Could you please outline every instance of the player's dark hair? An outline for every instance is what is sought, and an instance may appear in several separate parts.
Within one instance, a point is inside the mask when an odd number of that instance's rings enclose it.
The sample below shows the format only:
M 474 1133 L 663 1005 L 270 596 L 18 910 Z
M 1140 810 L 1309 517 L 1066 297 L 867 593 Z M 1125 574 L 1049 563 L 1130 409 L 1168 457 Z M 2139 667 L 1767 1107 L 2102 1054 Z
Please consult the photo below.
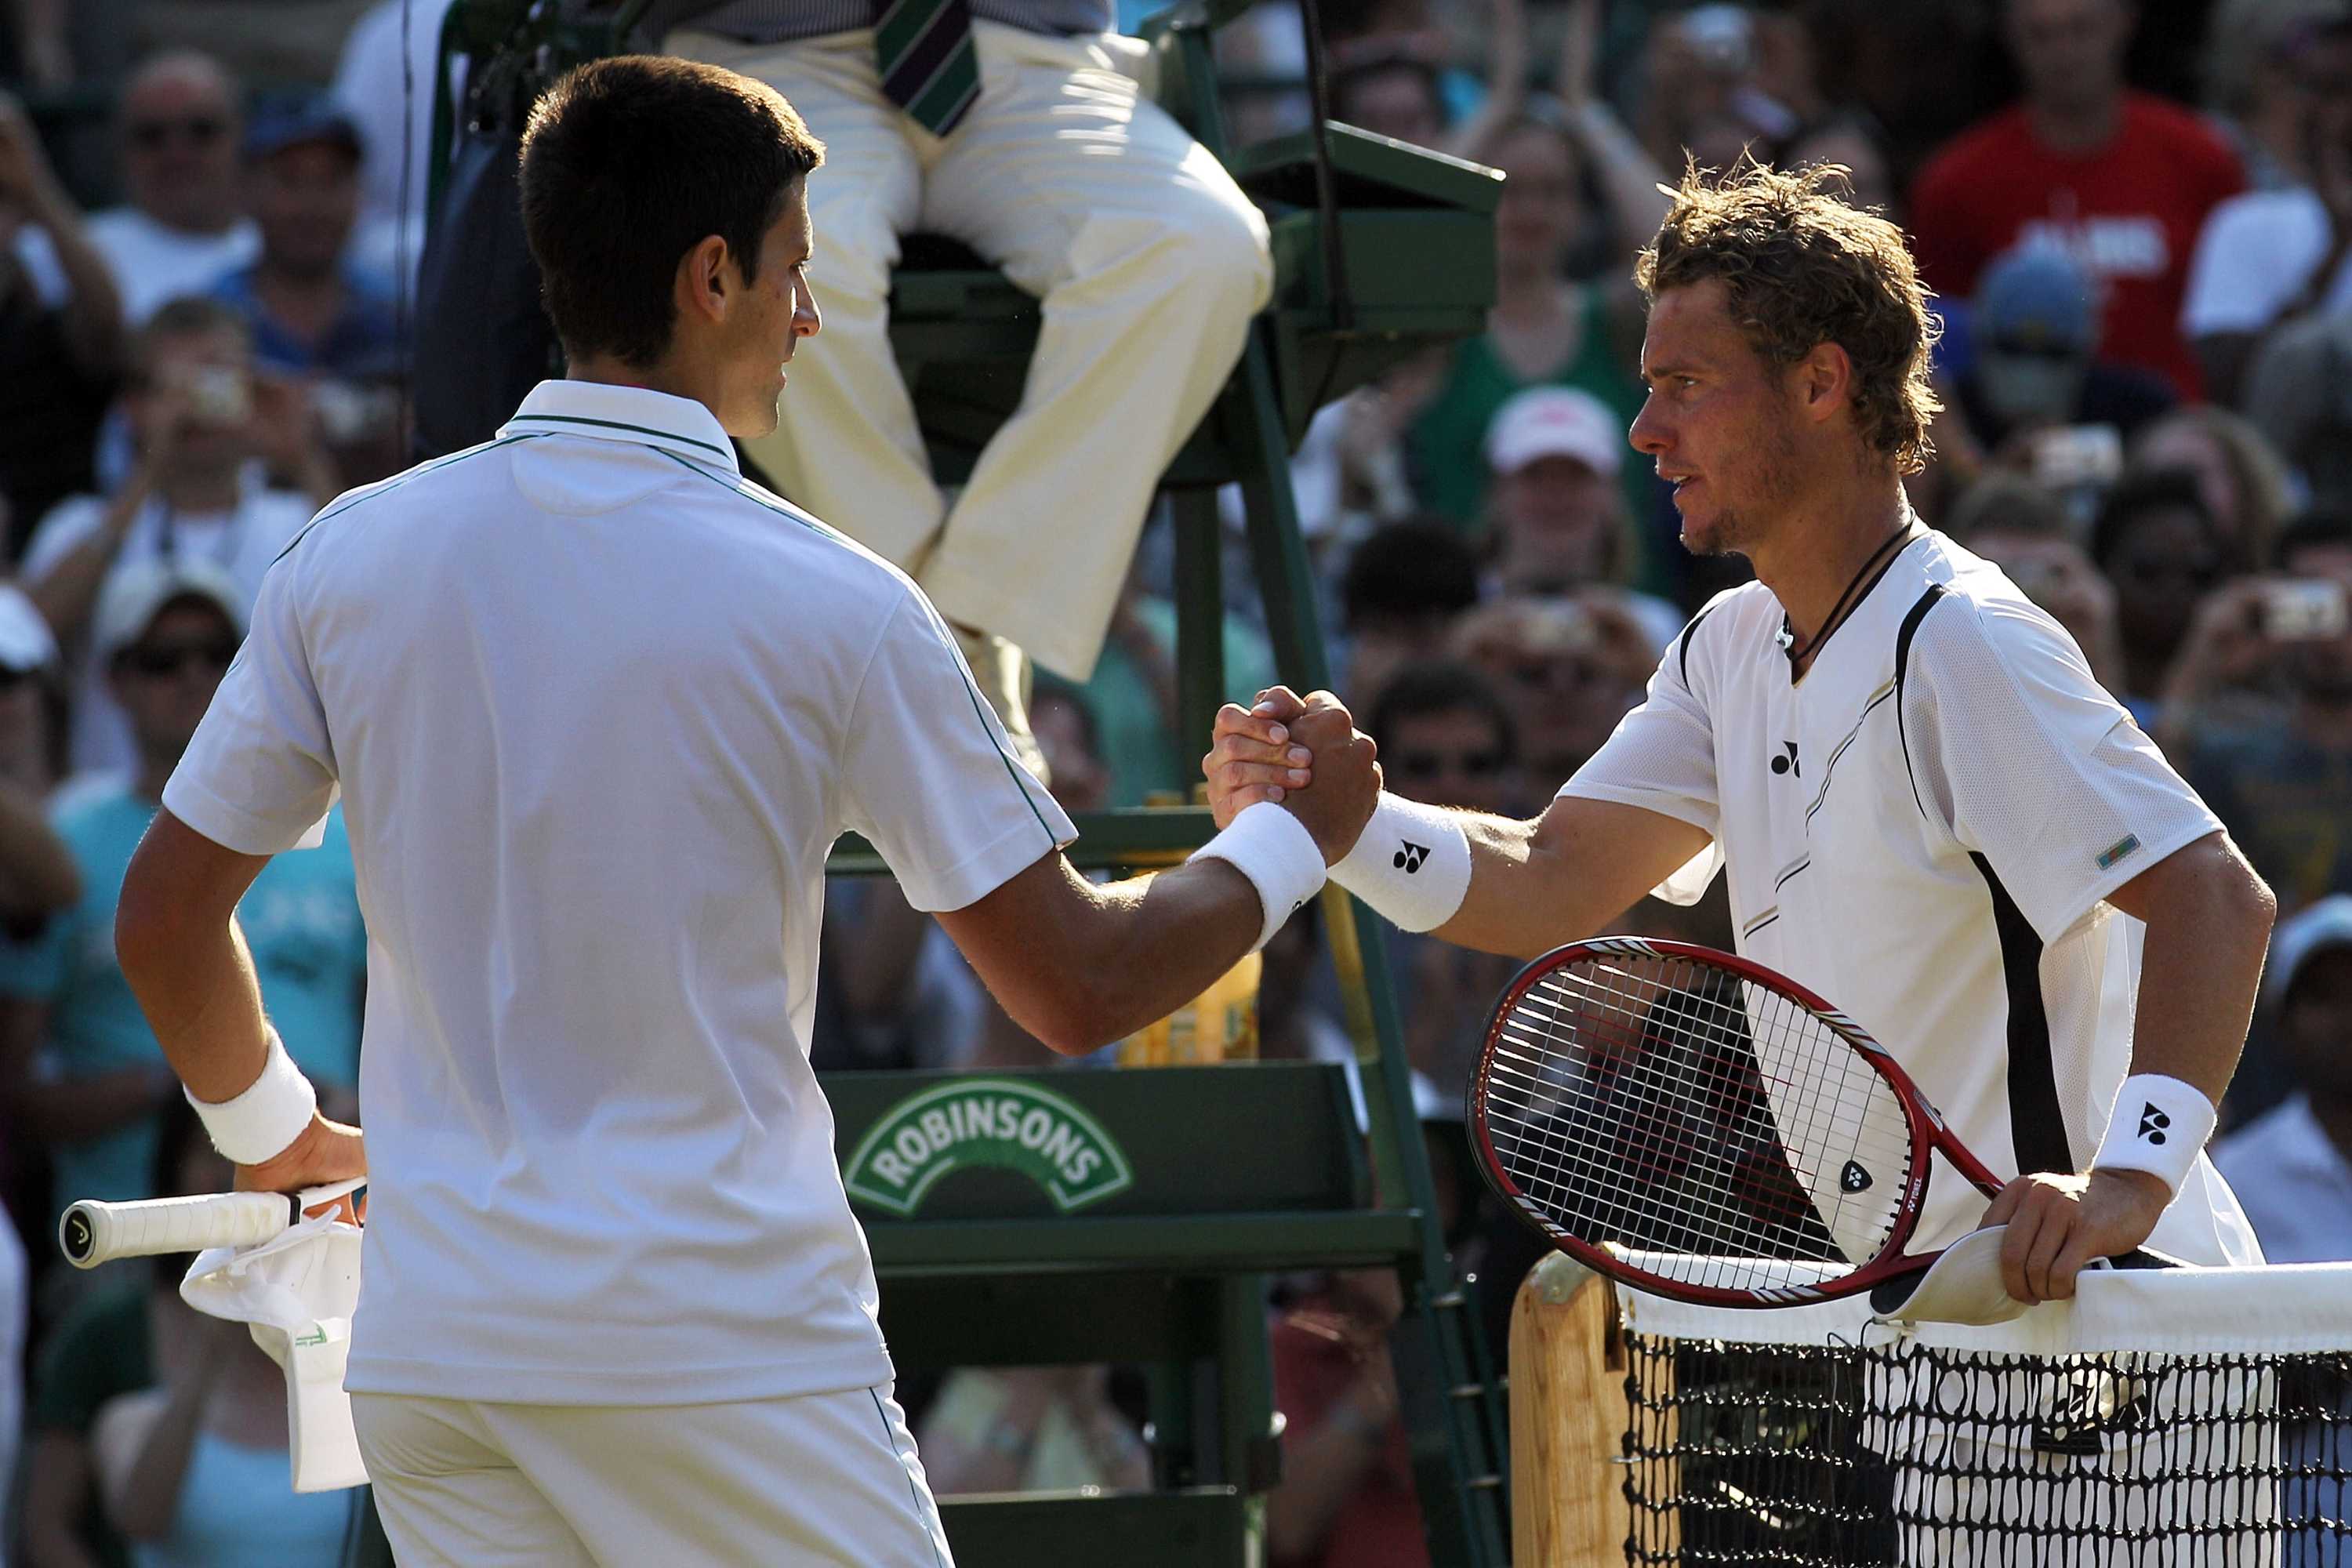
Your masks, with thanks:
M 1344 622 L 1352 628 L 1360 626 L 1367 616 L 1457 614 L 1473 606 L 1479 599 L 1479 562 L 1475 550 L 1454 523 L 1434 516 L 1419 516 L 1386 524 L 1364 538 L 1351 552 L 1342 578 L 1341 595 Z
M 1382 747 L 1391 745 L 1397 725 L 1412 719 L 1464 711 L 1474 712 L 1490 724 L 1505 765 L 1517 762 L 1517 733 L 1511 711 L 1490 680 L 1476 668 L 1454 660 L 1408 664 L 1390 679 L 1368 713 L 1365 731 Z
M 595 60 L 566 75 L 536 101 L 522 139 L 520 176 L 520 202 L 529 246 L 540 270 L 546 310 L 569 355 L 608 354 L 632 366 L 649 366 L 667 352 L 675 321 L 674 283 L 686 252 L 714 234 L 722 239 L 747 283 L 756 279 L 762 237 L 782 216 L 799 182 L 823 162 L 824 149 L 783 97 L 759 81 L 706 64 L 645 55 Z
M 2090 539 L 2091 559 L 2105 571 L 2131 527 L 2151 511 L 2185 511 L 2195 516 L 2209 545 L 2220 544 L 2220 526 L 2207 502 L 2198 475 L 2186 468 L 2166 468 L 2128 474 L 2119 480 L 2103 500 Z
M 2275 559 L 2284 566 L 2301 550 L 2321 548 L 2352 549 L 2352 513 L 2321 507 L 2301 513 L 2284 527 L 2276 541 Z
M 1867 444 L 1906 474 L 1920 471 L 1932 450 L 1927 426 L 1943 406 L 1929 384 L 1929 352 L 1939 331 L 1902 231 L 1885 219 L 1853 206 L 1840 196 L 1845 171 L 1832 164 L 1784 174 L 1748 158 L 1721 176 L 1689 164 L 1654 240 L 1637 258 L 1634 278 L 1647 298 L 1716 278 L 1725 284 L 1731 314 L 1758 354 L 1778 368 L 1795 365 L 1823 342 L 1835 342 L 1853 362 L 1854 422 Z

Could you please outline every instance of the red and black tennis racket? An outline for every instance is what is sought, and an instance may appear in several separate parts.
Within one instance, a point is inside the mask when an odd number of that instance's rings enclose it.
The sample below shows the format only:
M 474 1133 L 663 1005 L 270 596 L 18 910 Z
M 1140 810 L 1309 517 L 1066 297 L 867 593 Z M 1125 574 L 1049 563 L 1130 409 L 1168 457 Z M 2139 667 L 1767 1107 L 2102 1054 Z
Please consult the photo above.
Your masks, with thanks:
M 1652 1293 L 1704 1304 L 1769 1308 L 1846 1297 L 1923 1269 L 1938 1255 L 1905 1256 L 1927 1197 L 1932 1150 L 1990 1199 L 2003 1184 L 1965 1147 L 1888 1052 L 1853 1020 L 1784 976 L 1737 956 L 1676 942 L 1612 937 L 1569 945 L 1537 960 L 1516 978 L 1496 1008 L 1471 1088 L 1467 1122 L 1486 1180 L 1557 1247 L 1595 1270 Z M 2158 1267 L 2170 1260 L 2138 1253 L 2124 1262 Z

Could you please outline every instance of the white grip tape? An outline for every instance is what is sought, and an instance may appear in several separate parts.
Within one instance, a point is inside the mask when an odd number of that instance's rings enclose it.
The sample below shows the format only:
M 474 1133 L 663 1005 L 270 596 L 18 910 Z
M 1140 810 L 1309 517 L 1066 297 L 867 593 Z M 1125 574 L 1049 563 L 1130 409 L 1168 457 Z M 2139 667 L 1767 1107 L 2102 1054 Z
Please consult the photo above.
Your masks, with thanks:
M 59 1244 L 68 1260 L 83 1269 L 122 1258 L 196 1252 L 218 1247 L 256 1245 L 272 1239 L 289 1227 L 296 1211 L 296 1200 L 284 1194 L 256 1193 L 202 1194 L 125 1203 L 87 1200 L 72 1204 L 59 1220 Z
M 2167 1075 L 2141 1074 L 2126 1078 L 2119 1090 L 2114 1111 L 2092 1168 L 2141 1171 L 2158 1175 L 2175 1196 L 2213 1131 L 2218 1118 L 2214 1104 L 2195 1086 Z
M 1382 792 L 1370 820 L 1346 858 L 1331 868 L 1330 878 L 1402 930 L 1423 933 L 1443 925 L 1458 911 L 1466 895 L 1472 876 L 1470 846 L 1457 815 L 1443 808 L 1422 805 Z
M 1263 912 L 1262 931 L 1252 951 L 1264 946 L 1298 908 L 1317 894 L 1327 876 L 1323 853 L 1304 824 L 1279 805 L 1261 801 L 1244 809 L 1228 826 L 1195 851 L 1191 859 L 1221 858 L 1243 873 L 1259 895 Z

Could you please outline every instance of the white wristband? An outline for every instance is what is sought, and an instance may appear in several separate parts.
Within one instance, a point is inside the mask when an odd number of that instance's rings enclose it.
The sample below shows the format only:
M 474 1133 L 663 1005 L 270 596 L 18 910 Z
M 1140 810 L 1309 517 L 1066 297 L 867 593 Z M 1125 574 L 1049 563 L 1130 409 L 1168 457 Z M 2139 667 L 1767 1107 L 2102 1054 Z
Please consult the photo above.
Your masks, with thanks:
M 269 1051 L 258 1079 L 229 1101 L 214 1103 L 200 1100 L 191 1092 L 183 1090 L 203 1122 L 215 1151 L 238 1165 L 260 1164 L 284 1152 L 310 1122 L 318 1106 L 314 1088 L 291 1059 L 274 1027 L 268 1033 Z
M 2216 1108 L 2197 1087 L 2169 1076 L 2143 1074 L 2127 1078 L 2122 1085 L 2109 1125 L 2092 1167 L 2145 1172 L 2158 1175 L 2175 1196 L 2216 1125 Z
M 1245 808 L 1232 824 L 1194 852 L 1191 859 L 1213 858 L 1225 860 L 1248 879 L 1259 895 L 1265 916 L 1261 933 L 1252 951 L 1262 948 L 1291 916 L 1320 889 L 1328 873 L 1323 853 L 1304 824 L 1279 805 L 1263 800 Z
M 1331 868 L 1330 877 L 1402 930 L 1417 932 L 1432 931 L 1452 918 L 1465 901 L 1471 877 L 1470 846 L 1456 815 L 1445 809 L 1421 805 L 1384 792 L 1379 796 L 1373 816 L 1349 854 Z

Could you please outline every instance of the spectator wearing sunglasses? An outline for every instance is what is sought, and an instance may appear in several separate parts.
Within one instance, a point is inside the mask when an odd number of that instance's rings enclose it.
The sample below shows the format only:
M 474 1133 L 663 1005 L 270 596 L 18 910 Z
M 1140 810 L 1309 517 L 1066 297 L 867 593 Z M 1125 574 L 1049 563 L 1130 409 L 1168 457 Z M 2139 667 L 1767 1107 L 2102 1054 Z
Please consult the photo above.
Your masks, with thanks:
M 161 795 L 238 649 L 247 626 L 247 594 L 226 569 L 197 557 L 145 561 L 110 581 L 97 613 L 94 645 L 136 741 L 137 768 L 127 779 L 94 781 L 67 793 L 53 818 L 80 872 L 80 897 L 28 942 L 0 943 L 0 1037 L 33 1060 L 28 1082 L 14 1086 L 25 1129 L 51 1153 L 53 1212 L 75 1198 L 126 1200 L 151 1196 L 159 1109 L 178 1087 L 115 960 L 111 931 L 123 870 L 158 808 Z M 363 944 L 347 847 L 337 814 L 318 853 L 284 856 L 257 879 L 243 904 L 249 945 L 269 1005 L 299 1064 L 323 1087 L 354 1080 Z
M 225 273 L 250 263 L 258 252 L 258 233 L 243 210 L 238 149 L 242 132 L 238 84 L 216 60 L 194 52 L 173 52 L 151 58 L 131 76 L 121 93 L 117 121 L 121 182 L 129 203 L 91 216 L 86 226 L 90 242 L 106 261 L 121 295 L 125 323 L 136 328 L 168 299 L 205 289 Z M 29 230 L 19 238 L 19 254 L 47 301 L 60 304 L 67 295 L 65 275 L 45 234 Z

